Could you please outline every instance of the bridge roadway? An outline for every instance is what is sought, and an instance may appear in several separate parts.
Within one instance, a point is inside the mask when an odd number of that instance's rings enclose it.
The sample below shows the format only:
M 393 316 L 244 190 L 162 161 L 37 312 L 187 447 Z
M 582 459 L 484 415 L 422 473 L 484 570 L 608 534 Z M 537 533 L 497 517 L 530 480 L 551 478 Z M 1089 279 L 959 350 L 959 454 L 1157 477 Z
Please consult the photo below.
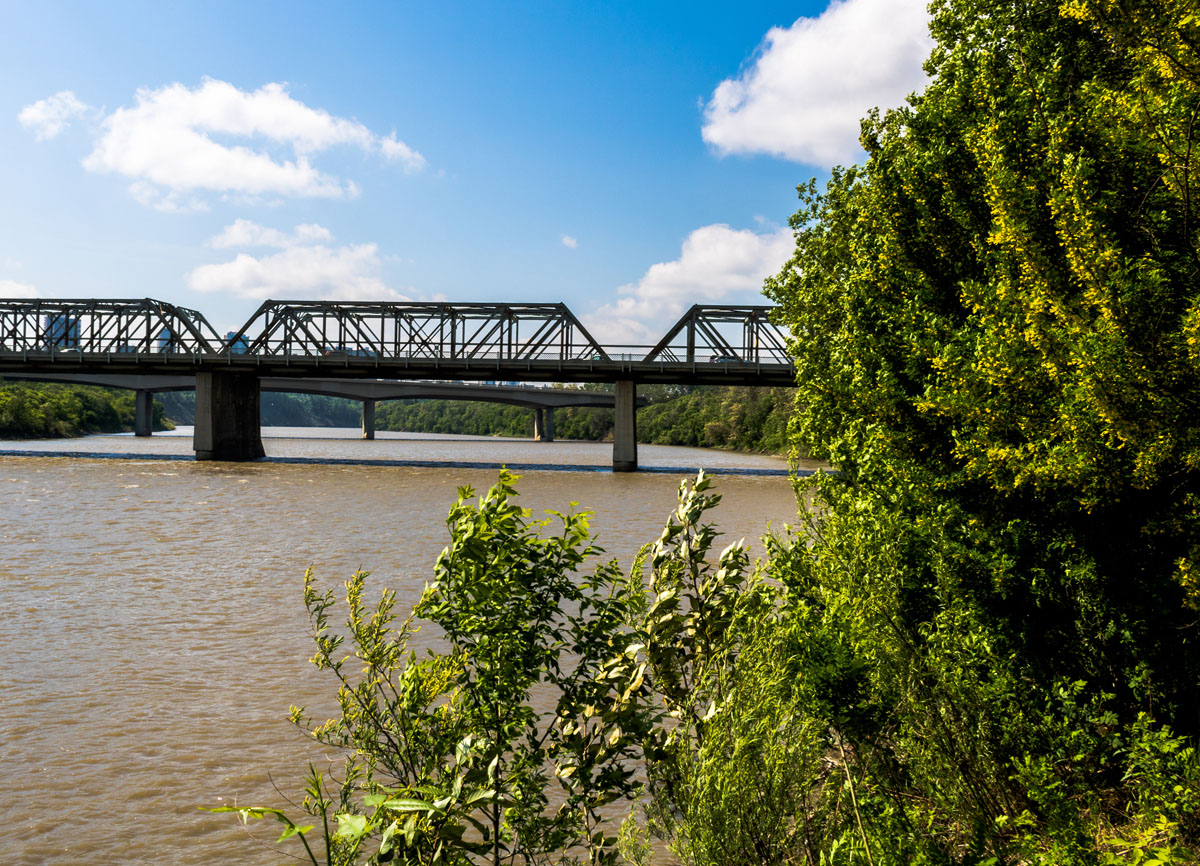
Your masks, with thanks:
M 601 346 L 564 304 L 343 303 L 302 301 L 266 301 L 243 327 L 222 339 L 199 312 L 152 299 L 0 300 L 0 376 L 108 377 L 112 382 L 141 378 L 146 387 L 136 386 L 144 433 L 156 377 L 185 377 L 196 392 L 196 419 L 193 446 L 198 460 L 253 460 L 264 456 L 259 425 L 260 390 L 291 390 L 353 397 L 364 401 L 364 421 L 373 412 L 374 400 L 405 396 L 399 383 L 419 388 L 412 380 L 613 383 L 616 389 L 607 396 L 614 411 L 614 472 L 637 469 L 636 428 L 637 385 L 647 383 L 791 386 L 795 373 L 786 350 L 787 335 L 770 321 L 770 307 L 693 306 L 655 346 Z M 549 403 L 531 399 L 524 403 L 544 415 L 538 432 L 551 437 Z M 543 394 L 593 394 L 597 393 L 543 388 Z

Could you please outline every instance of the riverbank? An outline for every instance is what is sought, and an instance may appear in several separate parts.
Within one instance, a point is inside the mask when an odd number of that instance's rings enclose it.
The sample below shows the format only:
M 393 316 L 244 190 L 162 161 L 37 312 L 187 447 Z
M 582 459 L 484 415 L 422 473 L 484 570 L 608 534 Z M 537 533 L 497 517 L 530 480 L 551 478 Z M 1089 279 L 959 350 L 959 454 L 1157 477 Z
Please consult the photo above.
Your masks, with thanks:
M 637 412 L 638 442 L 644 444 L 712 448 L 749 453 L 787 454 L 788 446 L 786 432 L 793 405 L 793 389 L 782 388 L 722 387 L 669 388 L 664 386 L 647 386 L 638 390 L 651 401 Z M 390 401 L 377 407 L 376 429 L 492 436 L 532 436 L 533 417 L 529 409 L 501 404 L 427 400 L 423 401 Z M 613 418 L 612 410 L 570 407 L 554 411 L 555 436 L 559 438 L 586 441 L 604 441 L 612 438 Z
M 135 414 L 135 392 L 93 386 L 69 385 L 45 382 L 8 382 L 0 379 L 0 439 L 50 439 L 76 437 L 90 434 L 127 432 L 133 429 Z M 174 424 L 165 414 L 161 405 L 156 402 L 153 416 L 154 430 L 173 430 Z
M 786 432 L 794 401 L 792 388 L 646 386 L 639 390 L 650 400 L 637 414 L 638 440 L 640 444 L 704 448 L 751 454 L 785 455 L 788 450 Z M 46 383 L 0 382 L 0 439 L 57 438 L 132 430 L 134 393 L 97 387 Z M 491 403 L 438 400 L 407 400 L 381 402 L 376 409 L 376 431 L 475 436 L 527 438 L 533 436 L 533 414 L 528 408 Z M 261 422 L 264 426 L 329 428 L 354 426 L 359 423 L 360 403 L 346 399 L 313 395 L 263 393 L 261 400 Z M 569 407 L 553 410 L 557 439 L 590 442 L 610 441 L 612 437 L 613 412 L 606 409 Z M 155 430 L 190 424 L 194 421 L 194 393 L 167 392 L 154 397 Z

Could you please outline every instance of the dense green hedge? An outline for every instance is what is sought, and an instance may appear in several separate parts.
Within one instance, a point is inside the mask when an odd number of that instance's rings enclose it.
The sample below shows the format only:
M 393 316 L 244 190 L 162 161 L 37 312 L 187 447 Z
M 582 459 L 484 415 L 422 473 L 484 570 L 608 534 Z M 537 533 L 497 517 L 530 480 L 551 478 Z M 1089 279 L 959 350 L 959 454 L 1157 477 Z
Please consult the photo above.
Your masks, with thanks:
M 135 417 L 135 392 L 97 387 L 34 382 L 5 382 L 0 379 L 0 438 L 12 439 L 69 437 L 97 433 L 132 431 Z M 154 408 L 154 430 L 172 429 L 174 425 L 164 414 L 162 405 L 156 402 Z

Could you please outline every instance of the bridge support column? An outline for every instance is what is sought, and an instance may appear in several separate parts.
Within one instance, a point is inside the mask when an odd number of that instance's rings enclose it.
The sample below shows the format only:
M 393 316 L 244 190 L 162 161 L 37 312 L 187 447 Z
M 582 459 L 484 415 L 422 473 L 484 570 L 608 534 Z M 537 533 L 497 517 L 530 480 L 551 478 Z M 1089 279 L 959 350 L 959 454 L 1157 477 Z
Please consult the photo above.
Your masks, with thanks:
M 153 392 L 139 389 L 135 391 L 135 411 L 134 432 L 136 437 L 148 437 L 152 435 L 153 417 Z
M 543 407 L 534 409 L 534 433 L 533 437 L 535 441 L 548 442 L 554 442 L 554 409 L 551 407 Z
M 616 383 L 614 414 L 613 472 L 635 471 L 638 465 L 637 457 L 636 408 L 636 386 L 633 381 L 623 380 Z
M 260 415 L 260 393 L 258 377 L 252 373 L 230 372 L 197 372 L 196 379 L 195 421 L 193 446 L 197 460 L 247 461 L 262 458 L 265 454 L 261 440 Z
M 376 401 L 373 399 L 364 399 L 362 405 L 361 426 L 363 440 L 374 440 L 375 436 L 375 431 Z

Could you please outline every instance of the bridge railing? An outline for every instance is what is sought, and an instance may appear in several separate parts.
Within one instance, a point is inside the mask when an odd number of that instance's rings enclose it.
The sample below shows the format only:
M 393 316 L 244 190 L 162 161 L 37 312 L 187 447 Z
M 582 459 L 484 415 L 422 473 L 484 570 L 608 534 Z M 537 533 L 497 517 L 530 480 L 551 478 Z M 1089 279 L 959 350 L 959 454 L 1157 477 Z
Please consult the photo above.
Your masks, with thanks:
M 263 304 L 247 324 L 224 343 L 226 351 L 263 356 L 294 356 L 396 359 L 407 358 L 425 359 L 552 360 L 608 359 L 605 351 L 564 304 L 345 303 L 294 301 L 269 301 Z
M 126 300 L 80 300 L 44 299 L 0 300 L 0 351 L 42 354 L 81 353 L 123 354 L 209 354 L 219 351 L 223 341 L 199 311 L 147 298 Z

